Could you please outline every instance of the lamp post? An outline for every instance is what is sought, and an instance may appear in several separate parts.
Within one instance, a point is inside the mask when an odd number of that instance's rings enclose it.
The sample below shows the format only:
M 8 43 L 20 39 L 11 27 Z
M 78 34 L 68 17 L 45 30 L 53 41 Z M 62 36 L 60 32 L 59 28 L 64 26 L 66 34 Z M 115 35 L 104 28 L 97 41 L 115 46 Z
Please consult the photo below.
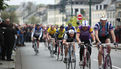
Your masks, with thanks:
M 73 12 L 72 5 L 72 0 L 70 0 L 71 8 L 71 18 L 73 16 Z
M 91 27 L 91 8 L 92 0 L 89 0 L 89 23 Z
M 56 0 L 53 1 L 55 2 L 54 9 L 54 24 L 56 24 Z

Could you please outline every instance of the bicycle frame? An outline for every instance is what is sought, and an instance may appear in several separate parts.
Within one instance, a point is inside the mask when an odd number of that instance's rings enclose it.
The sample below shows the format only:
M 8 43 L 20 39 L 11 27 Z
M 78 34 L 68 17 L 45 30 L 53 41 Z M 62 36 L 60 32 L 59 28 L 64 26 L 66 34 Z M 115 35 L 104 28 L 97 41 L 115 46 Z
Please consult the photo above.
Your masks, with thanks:
M 72 53 L 74 57 L 76 58 L 74 50 L 73 45 L 74 42 L 68 42 L 69 46 L 68 51 L 67 61 L 66 66 L 67 69 L 70 69 L 70 63 L 71 65 L 71 69 L 73 69 L 75 69 L 76 67 L 76 62 L 73 62 L 72 61 Z M 73 68 L 73 63 L 74 63 L 74 68 Z M 75 60 L 76 60 L 77 59 L 75 59 Z
M 38 53 L 37 41 L 36 37 L 35 39 L 34 37 L 34 41 L 33 44 L 34 42 L 34 47 L 35 55 L 39 54 Z
M 90 54 L 87 47 L 90 45 L 88 44 L 84 44 L 80 46 L 84 46 L 84 50 L 82 58 L 83 65 L 83 69 L 85 69 L 85 65 L 86 66 L 90 69 L 91 69 L 91 61 Z M 80 67 L 81 69 L 81 66 Z
M 63 61 L 63 47 L 61 41 L 62 43 L 62 40 L 58 40 L 57 43 L 58 49 L 58 51 L 57 54 L 58 52 L 57 57 L 57 61 L 59 58 L 60 53 L 62 57 L 61 61 L 62 59 Z
M 103 68 L 106 69 L 108 68 L 106 67 L 110 67 L 110 69 L 112 69 L 112 63 L 110 55 L 110 53 L 108 53 L 109 49 L 107 49 L 107 46 L 112 44 L 108 43 L 106 44 L 102 44 L 103 50 L 103 55 L 102 53 L 103 59 Z
M 53 44 L 53 42 L 54 38 L 51 38 L 50 41 L 50 54 L 52 58 L 54 56 L 53 51 L 53 47 L 54 49 Z

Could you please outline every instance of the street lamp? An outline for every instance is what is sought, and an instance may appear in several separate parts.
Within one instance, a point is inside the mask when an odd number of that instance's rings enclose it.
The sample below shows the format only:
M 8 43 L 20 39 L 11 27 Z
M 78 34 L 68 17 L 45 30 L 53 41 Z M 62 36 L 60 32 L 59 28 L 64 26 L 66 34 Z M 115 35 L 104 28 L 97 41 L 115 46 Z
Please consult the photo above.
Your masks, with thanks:
M 73 16 L 73 12 L 72 5 L 72 0 L 70 0 L 71 8 L 71 18 Z
M 89 23 L 91 27 L 91 8 L 92 0 L 89 0 Z

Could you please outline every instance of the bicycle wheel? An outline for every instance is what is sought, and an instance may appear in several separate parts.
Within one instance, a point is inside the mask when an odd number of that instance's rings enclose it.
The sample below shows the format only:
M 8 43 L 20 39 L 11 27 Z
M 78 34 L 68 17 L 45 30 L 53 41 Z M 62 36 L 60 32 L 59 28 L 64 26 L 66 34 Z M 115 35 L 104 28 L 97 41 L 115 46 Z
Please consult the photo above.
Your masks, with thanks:
M 86 63 L 86 57 L 83 57 L 83 69 L 85 69 Z
M 51 45 L 50 43 L 51 47 L 50 51 L 52 51 L 50 53 L 52 58 L 53 56 L 54 58 L 53 51 L 53 45 L 51 41 Z
M 66 65 L 66 69 L 70 69 L 70 62 L 67 62 Z
M 71 69 L 76 69 L 76 62 L 71 62 Z
M 63 61 L 63 45 L 61 45 L 61 57 L 62 55 L 61 61 Z
M 91 59 L 90 54 L 91 53 L 87 52 L 87 63 L 86 61 L 87 65 L 87 68 L 90 69 L 91 69 Z
M 36 41 L 34 47 L 35 55 L 39 54 L 38 53 L 37 46 L 37 42 Z
M 110 55 L 109 54 L 105 57 L 104 68 L 105 69 L 112 69 L 112 63 Z
M 59 59 L 60 51 L 60 47 L 58 45 L 57 50 L 58 48 L 57 53 L 57 62 Z

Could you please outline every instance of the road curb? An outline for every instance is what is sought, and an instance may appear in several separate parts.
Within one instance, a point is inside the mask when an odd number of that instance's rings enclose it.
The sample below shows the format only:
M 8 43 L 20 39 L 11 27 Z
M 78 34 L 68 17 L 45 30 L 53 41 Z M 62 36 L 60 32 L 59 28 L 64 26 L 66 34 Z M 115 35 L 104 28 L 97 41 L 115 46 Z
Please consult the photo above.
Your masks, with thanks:
M 20 47 L 18 47 L 16 53 L 16 60 L 15 69 L 22 69 L 22 66 L 21 55 Z

